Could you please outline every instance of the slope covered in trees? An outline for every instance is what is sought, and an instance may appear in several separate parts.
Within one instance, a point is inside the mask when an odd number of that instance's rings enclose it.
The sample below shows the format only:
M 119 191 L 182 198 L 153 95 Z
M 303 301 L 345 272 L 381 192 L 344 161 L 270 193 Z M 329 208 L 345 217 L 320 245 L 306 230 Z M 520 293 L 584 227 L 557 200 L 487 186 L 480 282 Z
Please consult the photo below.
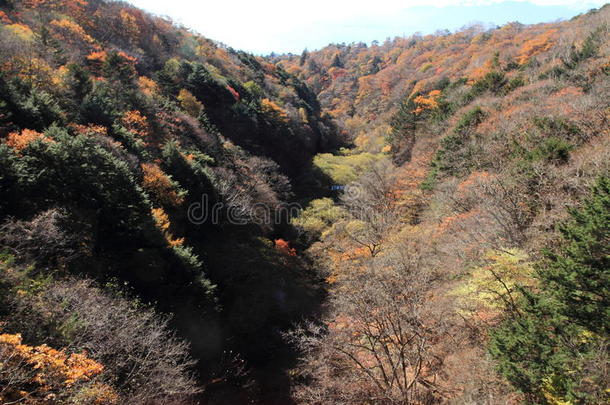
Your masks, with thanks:
M 610 143 L 610 8 L 605 7 L 563 22 L 525 26 L 514 22 L 501 27 L 468 27 L 458 32 L 396 38 L 381 44 L 331 45 L 319 51 L 262 58 L 228 48 L 121 2 L 98 0 L 7 0 L 0 2 L 0 250 L 0 402 L 126 404 L 182 403 L 229 404 L 480 404 L 484 403 L 599 404 L 608 402 L 608 279 Z M 305 204 L 295 212 L 293 202 Z
M 471 26 L 459 31 L 389 39 L 382 44 L 337 44 L 301 55 L 281 55 L 273 60 L 311 85 L 325 108 L 354 142 L 351 148 L 315 157 L 313 162 L 334 181 L 347 186 L 337 200 L 316 199 L 293 221 L 330 287 L 322 318 L 303 324 L 287 336 L 304 354 L 296 372 L 294 396 L 301 403 L 501 404 L 508 403 L 565 404 L 600 404 L 608 402 L 608 277 L 607 248 L 609 240 L 607 193 L 610 156 L 609 7 L 604 7 L 563 22 L 529 26 L 513 23 L 500 27 Z
M 94 0 L 26 0 L 0 2 L 0 200 L 2 266 L 2 333 L 7 335 L 1 356 L 11 359 L 15 350 L 33 353 L 45 344 L 57 351 L 57 381 L 44 381 L 32 373 L 30 360 L 12 363 L 24 377 L 13 381 L 13 369 L 0 368 L 0 393 L 5 401 L 37 403 L 47 395 L 56 395 L 61 404 L 108 393 L 115 403 L 144 403 L 180 401 L 197 393 L 212 402 L 215 396 L 231 402 L 253 400 L 283 386 L 282 373 L 290 353 L 279 332 L 317 309 L 321 292 L 305 262 L 275 240 L 291 232 L 286 217 L 272 223 L 266 219 L 306 190 L 317 189 L 304 175 L 315 153 L 331 150 L 339 144 L 334 123 L 322 114 L 316 96 L 303 82 L 264 59 L 223 47 L 187 30 L 121 2 Z M 78 386 L 60 381 L 71 358 L 83 349 L 100 370 L 84 374 Z M 40 386 L 29 397 L 30 381 Z M 62 385 L 73 387 L 63 393 Z

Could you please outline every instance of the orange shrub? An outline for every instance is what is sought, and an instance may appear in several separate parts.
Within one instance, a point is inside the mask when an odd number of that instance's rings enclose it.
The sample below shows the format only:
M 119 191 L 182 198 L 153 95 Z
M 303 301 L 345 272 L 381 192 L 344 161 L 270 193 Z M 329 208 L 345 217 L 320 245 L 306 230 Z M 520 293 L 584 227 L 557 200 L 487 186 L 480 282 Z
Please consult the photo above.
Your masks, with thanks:
M 184 197 L 176 191 L 176 186 L 169 176 L 163 172 L 161 168 L 157 164 L 151 163 L 143 163 L 141 167 L 143 171 L 143 188 L 149 193 L 155 197 L 160 203 L 171 206 L 180 206 L 184 201 Z
M 148 96 L 153 96 L 157 94 L 158 92 L 158 86 L 155 81 L 145 76 L 140 76 L 138 79 L 138 85 L 142 93 Z
M 125 113 L 121 120 L 121 122 L 129 131 L 138 136 L 144 138 L 148 137 L 150 134 L 150 127 L 148 121 L 148 119 L 144 116 L 137 110 L 133 110 Z
M 417 96 L 414 100 L 414 102 L 418 107 L 412 111 L 416 114 L 420 114 L 426 111 L 431 110 L 438 108 L 438 103 L 437 101 L 441 94 L 441 90 L 434 90 L 429 93 L 427 97 L 423 96 Z
M 0 10 L 0 22 L 1 22 L 5 24 L 11 24 L 11 20 L 9 18 L 6 14 L 6 13 Z
M 182 246 L 184 243 L 184 238 L 175 238 L 169 231 L 171 224 L 169 217 L 165 211 L 161 208 L 154 208 L 150 211 L 157 227 L 163 234 L 167 242 L 171 246 Z
M 45 135 L 36 131 L 28 129 L 25 129 L 20 132 L 13 132 L 8 135 L 6 142 L 7 145 L 13 148 L 17 151 L 21 151 L 25 148 L 32 142 L 39 139 L 44 141 L 51 142 L 52 140 L 51 138 L 45 137 Z
M 94 43 L 94 39 L 84 31 L 84 30 L 81 26 L 70 20 L 66 19 L 62 19 L 60 20 L 54 20 L 50 22 L 50 26 L 54 33 L 58 35 L 62 41 L 69 43 L 74 43 L 78 41 L 83 42 L 90 44 Z

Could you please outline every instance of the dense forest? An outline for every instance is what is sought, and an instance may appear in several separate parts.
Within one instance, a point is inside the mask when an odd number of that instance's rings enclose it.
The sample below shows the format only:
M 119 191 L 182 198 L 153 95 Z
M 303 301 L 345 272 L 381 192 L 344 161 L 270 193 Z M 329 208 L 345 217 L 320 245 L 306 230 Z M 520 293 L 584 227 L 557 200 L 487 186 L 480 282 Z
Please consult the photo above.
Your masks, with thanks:
M 115 0 L 0 0 L 0 404 L 279 404 L 530 404 L 553 405 L 607 404 L 610 397 L 610 6 L 559 22 L 539 25 L 469 26 L 458 31 L 387 39 L 384 43 L 334 44 L 298 55 L 255 56 L 205 38 L 187 28 Z

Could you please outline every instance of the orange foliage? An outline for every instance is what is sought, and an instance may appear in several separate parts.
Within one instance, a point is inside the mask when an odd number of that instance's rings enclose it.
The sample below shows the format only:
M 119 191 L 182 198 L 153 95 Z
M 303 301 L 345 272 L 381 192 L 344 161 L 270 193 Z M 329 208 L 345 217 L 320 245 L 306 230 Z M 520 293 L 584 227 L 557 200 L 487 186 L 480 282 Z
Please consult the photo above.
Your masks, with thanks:
M 47 137 L 43 134 L 33 130 L 25 129 L 20 132 L 13 132 L 8 135 L 6 142 L 7 145 L 11 147 L 17 151 L 20 151 L 27 147 L 30 143 L 36 140 L 42 140 L 48 142 L 52 142 L 52 139 Z
M 50 22 L 50 26 L 55 33 L 61 36 L 61 40 L 70 44 L 79 41 L 91 44 L 94 43 L 94 39 L 91 36 L 87 34 L 81 26 L 70 20 L 66 19 L 62 19 L 60 20 L 54 20 Z
M 438 108 L 438 103 L 437 101 L 441 94 L 441 90 L 434 90 L 429 93 L 427 97 L 423 96 L 417 96 L 414 100 L 414 102 L 417 106 L 415 110 L 412 111 L 416 114 L 420 114 L 426 111 L 431 110 Z
M 143 163 L 141 167 L 143 171 L 143 188 L 155 197 L 160 203 L 171 206 L 180 206 L 184 201 L 184 197 L 175 190 L 175 185 L 169 176 L 163 172 L 161 168 L 157 164 L 151 163 Z
M 331 76 L 333 80 L 346 76 L 347 72 L 346 70 L 342 68 L 332 67 L 333 68 L 329 69 L 329 73 Z
M 461 213 L 451 216 L 444 217 L 438 225 L 434 233 L 433 238 L 439 238 L 448 232 L 452 231 L 456 231 L 459 227 L 459 225 L 465 221 L 477 216 L 480 212 L 477 208 L 467 212 Z
M 289 256 L 297 256 L 296 249 L 290 247 L 290 243 L 282 239 L 277 239 L 274 241 L 275 247 L 276 249 L 282 253 Z
M 550 29 L 539 35 L 530 40 L 526 41 L 521 48 L 519 53 L 518 60 L 519 64 L 524 64 L 530 60 L 530 58 L 537 55 L 547 51 L 555 44 L 552 40 L 554 35 L 558 31 L 555 29 Z
M 105 51 L 95 51 L 97 52 L 93 52 L 86 57 L 88 65 L 91 66 L 92 70 L 98 74 L 100 74 L 102 66 L 106 60 L 108 55 Z
M 68 126 L 73 129 L 77 134 L 82 135 L 91 135 L 93 134 L 98 135 L 107 136 L 107 128 L 97 125 L 82 125 L 73 123 Z
M 135 135 L 140 137 L 145 138 L 149 136 L 151 131 L 147 118 L 138 111 L 134 110 L 125 113 L 120 122 L 131 132 Z
M 185 238 L 175 238 L 169 231 L 171 224 L 169 217 L 165 211 L 161 208 L 154 208 L 150 211 L 157 227 L 163 234 L 169 246 L 183 246 Z
M 89 381 L 94 377 L 102 373 L 104 366 L 87 357 L 86 353 L 76 353 L 68 355 L 63 351 L 57 350 L 45 345 L 34 347 L 22 344 L 21 335 L 1 334 L 0 339 L 0 356 L 3 362 L 3 368 L 27 371 L 31 376 L 27 388 L 28 392 L 8 389 L 8 391 L 0 391 L 0 402 L 10 401 L 31 404 L 43 403 L 36 400 L 53 398 L 78 384 Z M 118 398 L 111 387 L 101 384 L 97 384 L 97 392 L 102 397 L 88 398 L 93 403 L 104 403 L 109 404 L 117 402 Z
M 489 181 L 491 177 L 490 173 L 486 171 L 474 171 L 464 180 L 457 186 L 456 192 L 458 197 L 464 197 L 468 193 L 475 187 L 482 185 Z
M 288 117 L 286 113 L 283 109 L 270 99 L 264 98 L 261 102 L 262 111 L 268 115 L 280 121 L 286 122 L 288 121 Z
M 148 96 L 153 96 L 157 94 L 158 92 L 158 86 L 155 81 L 149 78 L 144 76 L 140 76 L 138 79 L 138 85 L 142 93 Z

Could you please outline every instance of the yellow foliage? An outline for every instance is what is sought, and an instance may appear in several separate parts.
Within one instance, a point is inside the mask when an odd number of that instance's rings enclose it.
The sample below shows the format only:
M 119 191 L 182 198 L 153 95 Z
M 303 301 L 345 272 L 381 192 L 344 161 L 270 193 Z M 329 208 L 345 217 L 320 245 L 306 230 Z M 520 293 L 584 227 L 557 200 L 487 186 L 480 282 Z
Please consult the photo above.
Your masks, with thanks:
M 514 298 L 516 286 L 531 284 L 531 277 L 533 270 L 527 254 L 517 249 L 510 249 L 505 251 L 490 251 L 484 256 L 487 264 L 474 268 L 471 272 L 465 284 L 455 290 L 455 293 L 466 306 L 474 306 L 482 309 L 491 310 L 500 309 Z
M 34 34 L 30 27 L 24 24 L 16 23 L 17 24 L 12 24 L 5 27 L 19 38 L 24 41 L 29 42 L 33 41 L 34 37 Z
M 344 156 L 342 155 L 335 155 L 328 153 L 319 154 L 314 157 L 314 165 L 319 168 L 322 172 L 328 176 L 338 185 L 346 185 L 351 182 L 356 180 L 359 176 L 373 164 L 385 156 L 381 154 L 362 153 Z
M 559 383 L 556 376 L 550 376 L 543 379 L 543 383 L 542 390 L 544 396 L 546 400 L 549 405 L 573 405 L 575 404 L 571 401 L 563 399 L 559 393 L 556 387 Z
M 137 22 L 136 17 L 127 10 L 122 9 L 119 14 L 120 20 L 121 18 L 122 27 L 128 34 L 131 40 L 136 40 L 140 33 L 140 28 Z
M 195 96 L 186 89 L 181 89 L 177 98 L 180 102 L 183 109 L 190 115 L 194 117 L 198 117 L 203 109 L 203 104 L 197 100 Z

